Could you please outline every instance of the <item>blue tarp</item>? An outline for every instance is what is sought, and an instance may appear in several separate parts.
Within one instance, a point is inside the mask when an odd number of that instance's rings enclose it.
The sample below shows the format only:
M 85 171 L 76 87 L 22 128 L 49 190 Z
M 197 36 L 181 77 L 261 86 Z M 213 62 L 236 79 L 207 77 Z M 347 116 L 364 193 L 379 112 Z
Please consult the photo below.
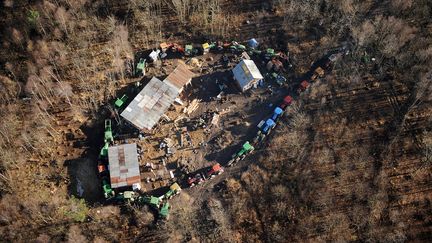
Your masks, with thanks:
M 256 48 L 260 45 L 259 44 L 255 38 L 253 38 L 248 41 L 248 45 L 252 48 Z

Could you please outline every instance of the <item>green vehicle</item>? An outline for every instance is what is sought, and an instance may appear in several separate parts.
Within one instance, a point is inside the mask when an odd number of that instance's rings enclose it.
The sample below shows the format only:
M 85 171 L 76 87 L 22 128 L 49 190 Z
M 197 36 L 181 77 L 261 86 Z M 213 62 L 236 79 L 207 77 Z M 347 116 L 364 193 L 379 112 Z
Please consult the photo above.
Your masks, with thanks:
M 114 197 L 115 196 L 115 192 L 112 189 L 110 185 L 107 180 L 103 180 L 102 182 L 103 186 L 103 188 L 105 199 L 110 199 Z
M 138 194 L 136 192 L 132 191 L 125 191 L 121 193 L 120 193 L 116 196 L 116 200 L 121 201 L 125 201 L 134 202 L 135 200 L 138 196 Z
M 231 51 L 234 52 L 241 52 L 246 50 L 246 46 L 239 44 L 234 44 L 236 45 L 231 45 L 230 48 Z
M 167 202 L 164 204 L 163 205 L 159 211 L 159 216 L 163 219 L 167 219 L 169 214 L 170 204 Z
M 285 77 L 281 75 L 274 72 L 270 74 L 269 75 L 270 79 L 277 83 L 279 86 L 283 86 L 287 81 Z
M 254 148 L 247 140 L 243 145 L 240 151 L 232 155 L 232 157 L 230 161 L 229 160 L 227 166 L 231 166 L 234 163 L 245 158 L 247 154 L 251 153 L 254 149 Z
M 261 50 L 253 49 L 251 50 L 250 51 L 249 49 L 248 54 L 252 56 L 253 55 L 261 55 L 262 53 L 262 51 Z
M 171 185 L 169 191 L 166 193 L 165 193 L 163 197 L 167 199 L 169 199 L 173 196 L 179 194 L 181 190 L 181 187 L 177 184 L 179 183 L 175 183 Z
M 108 150 L 109 144 L 107 141 L 104 146 L 101 150 L 100 155 L 102 157 L 106 157 L 108 154 Z
M 147 204 L 156 209 L 159 209 L 161 200 L 160 198 L 152 196 L 143 196 L 138 198 L 138 202 L 142 204 Z
M 124 94 L 121 98 L 117 98 L 117 100 L 115 102 L 115 107 L 117 108 L 121 108 L 127 100 L 129 98 L 125 95 Z
M 192 56 L 193 52 L 193 47 L 190 43 L 189 45 L 186 45 L 185 48 L 185 56 Z
M 275 50 L 270 48 L 269 48 L 265 51 L 265 55 L 264 53 L 266 59 L 270 59 L 274 57 L 276 54 L 275 55 Z
M 146 59 L 142 58 L 140 58 L 139 63 L 138 61 L 137 66 L 135 71 L 135 75 L 138 76 L 140 75 L 143 76 L 145 75 L 145 67 Z
M 105 129 L 104 138 L 104 142 L 107 143 L 113 142 L 113 136 L 112 132 L 111 121 L 110 119 L 106 119 L 105 122 Z

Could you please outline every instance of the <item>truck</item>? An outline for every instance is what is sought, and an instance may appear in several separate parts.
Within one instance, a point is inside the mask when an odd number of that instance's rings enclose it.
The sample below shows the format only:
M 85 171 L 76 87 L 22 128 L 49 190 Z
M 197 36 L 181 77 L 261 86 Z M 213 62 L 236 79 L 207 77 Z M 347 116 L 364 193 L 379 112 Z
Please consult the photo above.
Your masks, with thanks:
M 254 143 L 256 143 L 262 141 L 271 131 L 276 125 L 275 121 L 270 118 L 266 119 L 268 120 L 263 120 L 257 125 L 258 129 L 259 129 L 255 138 L 254 139 Z
M 196 185 L 203 183 L 205 180 L 201 173 L 198 173 L 193 176 L 194 177 L 189 177 L 187 181 L 187 182 L 189 186 L 190 187 L 194 187 Z
M 280 108 L 284 110 L 292 103 L 293 99 L 292 97 L 288 95 L 288 96 L 285 97 L 282 102 L 279 106 Z
M 246 141 L 242 146 L 242 148 L 237 153 L 233 154 L 231 159 L 228 161 L 227 166 L 231 166 L 232 164 L 241 160 L 245 158 L 247 154 L 249 154 L 254 151 L 254 147 L 248 142 L 250 141 Z
M 206 177 L 207 179 L 211 179 L 218 175 L 222 174 L 224 171 L 223 167 L 218 163 L 215 164 L 209 168 L 209 169 L 206 173 Z
M 100 162 L 99 162 L 97 167 L 98 169 L 98 173 L 100 177 L 101 178 L 105 176 L 107 176 L 108 172 L 107 167 L 103 164 Z

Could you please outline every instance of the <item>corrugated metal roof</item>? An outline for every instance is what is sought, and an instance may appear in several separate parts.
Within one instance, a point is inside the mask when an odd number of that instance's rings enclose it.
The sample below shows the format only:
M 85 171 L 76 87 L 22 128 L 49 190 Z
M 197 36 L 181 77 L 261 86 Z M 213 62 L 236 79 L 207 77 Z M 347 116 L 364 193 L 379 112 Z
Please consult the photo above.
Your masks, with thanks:
M 138 158 L 137 152 L 137 148 L 136 144 L 122 144 L 124 145 L 113 146 L 108 148 L 108 156 L 109 166 L 111 185 L 112 188 L 117 188 L 127 186 L 131 186 L 135 183 L 140 183 L 140 176 Z
M 242 88 L 248 84 L 252 81 L 264 79 L 262 75 L 253 61 L 254 60 L 248 60 L 244 59 L 233 69 L 233 73 L 235 78 L 239 84 L 241 88 Z
M 178 93 L 182 93 L 183 87 L 189 83 L 194 75 L 187 67 L 185 64 L 181 63 L 174 70 L 174 71 L 165 78 L 164 82 L 176 89 L 177 89 Z
M 178 90 L 173 87 L 167 83 L 161 81 L 154 76 L 150 81 L 132 101 L 120 115 L 140 129 L 146 129 L 151 130 L 158 122 L 161 116 L 166 112 L 179 94 Z

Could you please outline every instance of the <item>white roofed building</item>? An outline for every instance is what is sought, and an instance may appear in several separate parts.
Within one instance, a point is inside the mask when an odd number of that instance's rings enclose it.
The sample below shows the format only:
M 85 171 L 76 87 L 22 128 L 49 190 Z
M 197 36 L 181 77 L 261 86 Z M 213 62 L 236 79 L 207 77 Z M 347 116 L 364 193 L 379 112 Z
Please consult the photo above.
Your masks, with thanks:
M 238 85 L 242 92 L 246 91 L 252 87 L 256 87 L 259 81 L 264 79 L 258 68 L 252 60 L 248 60 L 244 59 L 233 69 L 234 79 L 236 80 Z

